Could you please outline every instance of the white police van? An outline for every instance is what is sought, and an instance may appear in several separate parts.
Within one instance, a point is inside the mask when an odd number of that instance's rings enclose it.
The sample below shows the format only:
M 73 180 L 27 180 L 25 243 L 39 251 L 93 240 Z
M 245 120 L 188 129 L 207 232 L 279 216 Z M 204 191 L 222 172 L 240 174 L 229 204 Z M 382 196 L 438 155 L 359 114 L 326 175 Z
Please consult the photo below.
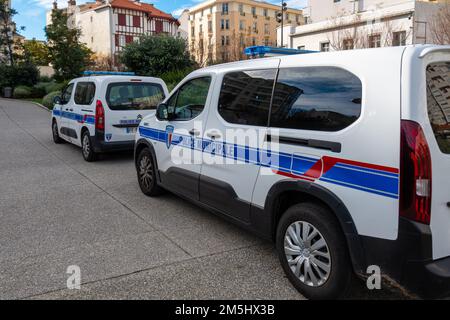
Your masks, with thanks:
M 379 266 L 382 275 L 425 297 L 447 296 L 450 289 L 450 46 L 409 46 L 300 55 L 263 59 L 214 66 L 195 71 L 182 81 L 158 108 L 156 114 L 143 118 L 136 135 L 135 161 L 139 183 L 144 194 L 153 196 L 166 189 L 194 202 L 239 224 L 266 238 L 274 240 L 283 269 L 294 286 L 308 298 L 339 298 L 347 293 L 354 274 L 364 278 L 372 265 Z
M 155 112 L 156 107 L 168 94 L 167 87 L 163 80 L 157 78 L 136 76 L 132 73 L 106 72 L 85 72 L 86 76 L 72 80 L 62 92 L 62 96 L 57 96 L 54 100 L 55 104 L 52 113 L 52 127 L 53 139 L 56 144 L 66 140 L 82 148 L 82 155 L 86 161 L 95 161 L 97 153 L 133 149 L 134 143 L 134 137 L 139 123 L 144 116 Z

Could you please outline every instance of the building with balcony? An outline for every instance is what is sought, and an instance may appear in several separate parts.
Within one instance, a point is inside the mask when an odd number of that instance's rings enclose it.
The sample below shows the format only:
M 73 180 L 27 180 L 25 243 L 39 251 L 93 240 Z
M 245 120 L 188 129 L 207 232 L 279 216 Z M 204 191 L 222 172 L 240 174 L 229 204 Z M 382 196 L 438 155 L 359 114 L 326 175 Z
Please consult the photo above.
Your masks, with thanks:
M 308 5 L 304 10 L 306 24 L 299 26 L 286 26 L 283 30 L 283 41 L 287 47 L 292 48 L 320 51 L 341 50 L 415 44 L 434 43 L 431 22 L 438 10 L 449 0 L 308 0 Z M 277 37 L 281 42 L 281 32 L 280 27 L 277 31 Z
M 78 27 L 81 31 L 80 41 L 84 43 L 98 56 L 109 57 L 116 61 L 118 53 L 122 50 L 125 45 L 134 41 L 138 41 L 142 35 L 148 35 L 164 33 L 176 37 L 179 24 L 177 20 L 173 16 L 158 9 L 152 4 L 147 3 L 136 0 L 100 0 L 79 5 L 77 5 L 75 0 L 69 0 L 67 8 L 58 9 L 55 1 L 53 10 L 65 10 L 69 17 L 68 22 L 69 26 Z M 51 10 L 47 14 L 47 25 L 51 23 Z
M 257 45 L 276 46 L 276 30 L 279 24 L 277 20 L 277 13 L 281 10 L 280 6 L 264 2 L 251 0 L 208 0 L 189 9 L 188 30 L 188 38 L 189 50 L 197 62 L 201 65 L 206 65 L 212 62 L 222 62 L 239 60 L 244 58 L 244 48 L 248 46 Z M 294 26 L 304 24 L 304 19 L 301 10 L 289 8 L 285 11 L 285 21 Z

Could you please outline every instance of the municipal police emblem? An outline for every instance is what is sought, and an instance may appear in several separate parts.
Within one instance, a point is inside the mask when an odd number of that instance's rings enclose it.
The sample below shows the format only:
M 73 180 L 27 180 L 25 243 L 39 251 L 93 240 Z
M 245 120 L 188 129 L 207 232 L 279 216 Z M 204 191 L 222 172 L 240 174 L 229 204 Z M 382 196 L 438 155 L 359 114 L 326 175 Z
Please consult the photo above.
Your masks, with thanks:
M 174 128 L 173 126 L 169 125 L 167 126 L 166 127 L 166 147 L 169 148 L 170 148 L 172 141 L 173 134 Z

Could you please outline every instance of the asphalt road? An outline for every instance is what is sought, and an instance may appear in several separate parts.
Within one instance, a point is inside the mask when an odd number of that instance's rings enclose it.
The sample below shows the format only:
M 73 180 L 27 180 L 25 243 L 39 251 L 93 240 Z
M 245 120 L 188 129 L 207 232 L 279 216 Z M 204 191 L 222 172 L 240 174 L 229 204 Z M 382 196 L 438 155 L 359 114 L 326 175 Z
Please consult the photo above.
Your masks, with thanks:
M 50 113 L 28 102 L 0 99 L 0 299 L 267 299 L 304 299 L 288 282 L 278 262 L 274 246 L 195 206 L 170 194 L 155 198 L 146 197 L 139 190 L 131 153 L 105 155 L 96 163 L 84 162 L 79 148 L 69 144 L 55 145 L 51 139 Z M 356 283 L 352 298 L 405 298 L 398 293 L 386 288 L 375 292 L 365 289 L 362 283 Z M 80 266 L 82 286 L 80 290 L 68 290 L 66 284 L 69 275 L 65 272 L 70 265 Z

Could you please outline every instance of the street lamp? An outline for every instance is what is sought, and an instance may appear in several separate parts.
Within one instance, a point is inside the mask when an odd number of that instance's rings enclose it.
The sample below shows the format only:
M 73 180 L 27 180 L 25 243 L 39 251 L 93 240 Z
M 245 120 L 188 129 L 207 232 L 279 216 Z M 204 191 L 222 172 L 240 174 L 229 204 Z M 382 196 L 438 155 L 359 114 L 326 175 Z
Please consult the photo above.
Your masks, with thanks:
M 283 41 L 284 43 L 283 34 L 284 14 L 284 13 L 287 9 L 287 3 L 283 0 L 281 3 L 281 11 L 277 13 L 276 18 L 277 22 L 280 23 L 281 23 L 281 42 L 280 40 L 281 47 L 284 47 Z

